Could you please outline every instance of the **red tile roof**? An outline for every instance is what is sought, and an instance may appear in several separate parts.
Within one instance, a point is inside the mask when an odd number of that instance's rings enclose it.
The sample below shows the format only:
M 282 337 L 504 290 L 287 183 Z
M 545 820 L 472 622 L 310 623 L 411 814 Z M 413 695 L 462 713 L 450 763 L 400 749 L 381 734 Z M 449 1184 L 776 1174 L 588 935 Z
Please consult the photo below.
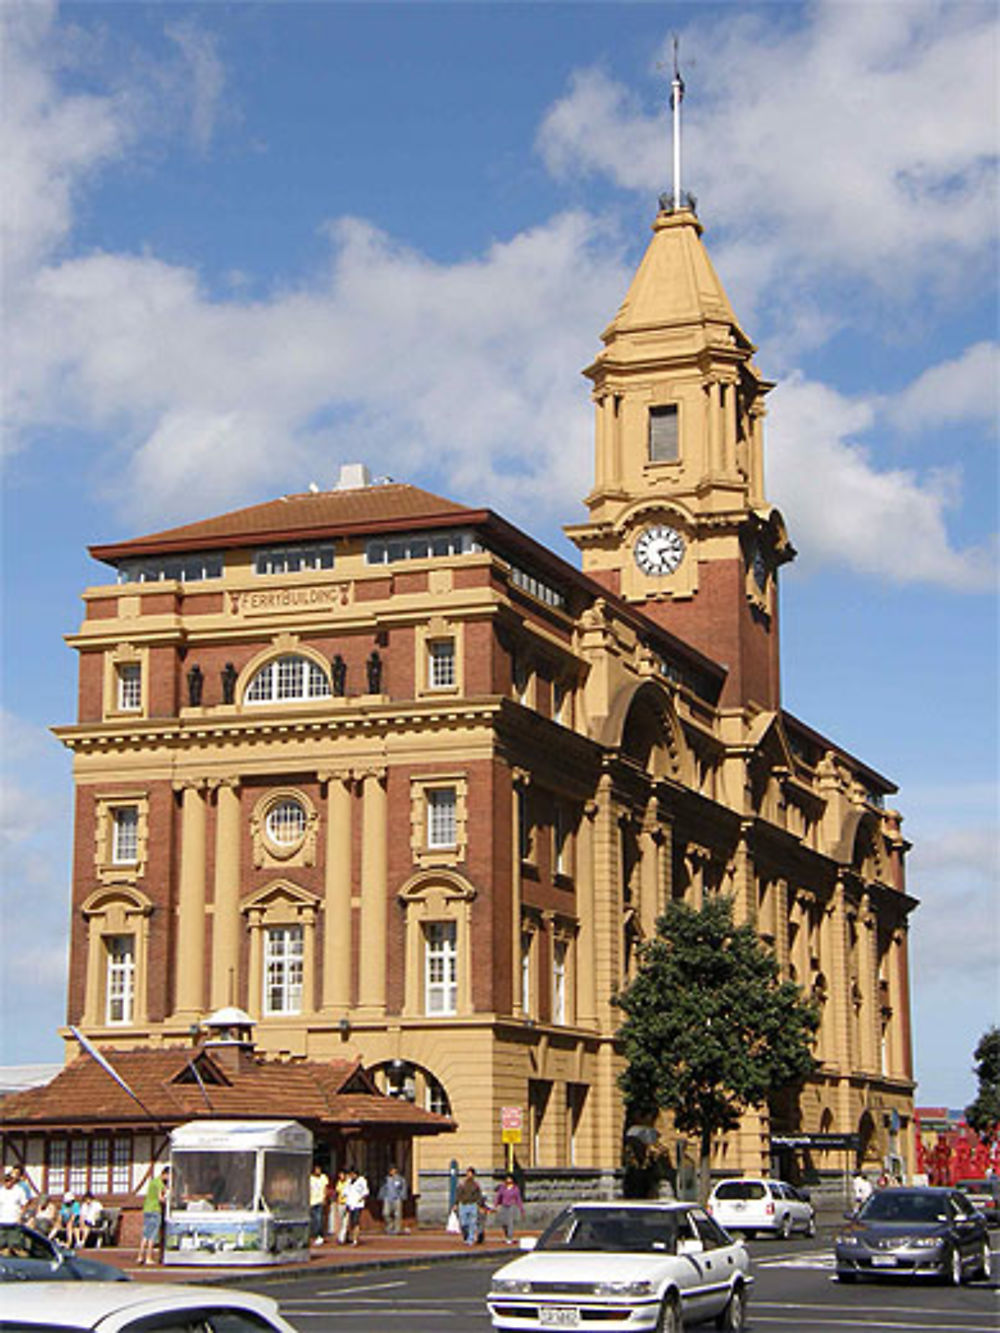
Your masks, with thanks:
M 389 483 L 353 489 L 313 492 L 291 495 L 179 527 L 116 543 L 89 547 L 94 558 L 113 562 L 131 556 L 310 540 L 317 540 L 353 531 L 398 530 L 418 524 L 423 527 L 472 522 L 485 517 L 485 511 L 470 509 L 406 483 Z
M 165 1128 L 203 1117 L 247 1119 L 297 1119 L 311 1126 L 381 1128 L 418 1136 L 455 1130 L 454 1121 L 378 1092 L 357 1061 L 304 1062 L 248 1060 L 237 1070 L 225 1069 L 206 1049 L 139 1049 L 102 1052 L 143 1105 L 139 1106 L 99 1064 L 87 1055 L 80 1055 L 45 1086 L 9 1096 L 0 1103 L 0 1125 L 7 1133 L 38 1127 L 148 1124 L 151 1119 Z M 204 1091 L 189 1069 L 193 1063 L 201 1075 Z

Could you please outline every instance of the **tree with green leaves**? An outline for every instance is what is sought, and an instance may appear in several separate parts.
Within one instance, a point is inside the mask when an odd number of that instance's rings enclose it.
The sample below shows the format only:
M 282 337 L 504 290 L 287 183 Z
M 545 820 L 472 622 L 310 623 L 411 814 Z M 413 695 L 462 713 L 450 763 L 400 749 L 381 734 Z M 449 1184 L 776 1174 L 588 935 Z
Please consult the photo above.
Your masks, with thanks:
M 974 1051 L 975 1071 L 978 1081 L 978 1092 L 974 1101 L 964 1109 L 966 1122 L 978 1135 L 984 1144 L 989 1145 L 1000 1137 L 1000 1028 L 992 1026 L 982 1036 Z
M 627 1064 L 619 1078 L 629 1123 L 648 1121 L 661 1111 L 672 1111 L 677 1130 L 697 1137 L 699 1144 L 699 1195 L 704 1200 L 708 1194 L 710 1149 L 713 1135 L 737 1129 L 742 1112 L 765 1104 L 771 1096 L 803 1079 L 817 1067 L 811 1048 L 819 1023 L 819 1010 L 792 981 L 782 981 L 775 955 L 764 945 L 751 924 L 734 925 L 731 900 L 721 895 L 708 898 L 699 911 L 677 901 L 658 919 L 656 935 L 640 947 L 636 975 L 613 1000 L 625 1016 L 618 1035 Z

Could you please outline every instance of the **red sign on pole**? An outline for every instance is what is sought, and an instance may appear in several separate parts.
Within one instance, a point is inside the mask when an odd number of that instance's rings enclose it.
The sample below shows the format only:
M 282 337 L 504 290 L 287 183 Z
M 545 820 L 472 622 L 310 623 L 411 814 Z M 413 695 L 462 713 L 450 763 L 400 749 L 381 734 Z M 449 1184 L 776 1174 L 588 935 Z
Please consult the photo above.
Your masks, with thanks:
M 522 1107 L 518 1106 L 506 1106 L 501 1108 L 501 1130 L 515 1130 L 520 1131 L 523 1127 L 523 1114 Z

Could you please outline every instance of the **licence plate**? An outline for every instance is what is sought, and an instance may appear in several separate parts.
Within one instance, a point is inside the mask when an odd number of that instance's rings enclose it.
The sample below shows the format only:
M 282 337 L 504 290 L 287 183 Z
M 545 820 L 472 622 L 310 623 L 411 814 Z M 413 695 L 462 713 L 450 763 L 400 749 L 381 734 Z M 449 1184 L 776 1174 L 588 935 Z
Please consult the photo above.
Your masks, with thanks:
M 887 1268 L 896 1266 L 897 1262 L 896 1258 L 892 1256 L 876 1256 L 871 1257 L 871 1263 L 873 1267 L 882 1267 Z
M 579 1310 L 575 1307 L 543 1307 L 539 1308 L 539 1321 L 542 1326 L 564 1328 L 579 1328 Z

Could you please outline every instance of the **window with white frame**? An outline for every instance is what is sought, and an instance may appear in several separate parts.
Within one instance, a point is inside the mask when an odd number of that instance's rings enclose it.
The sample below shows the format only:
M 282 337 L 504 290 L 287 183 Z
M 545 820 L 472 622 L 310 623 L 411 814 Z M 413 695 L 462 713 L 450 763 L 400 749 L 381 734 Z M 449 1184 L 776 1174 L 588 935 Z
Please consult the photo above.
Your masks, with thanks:
M 109 1158 L 110 1140 L 105 1136 L 97 1136 L 91 1141 L 90 1150 L 90 1179 L 89 1186 L 90 1192 L 97 1196 L 103 1196 L 110 1192 L 110 1163 Z
M 457 1012 L 458 969 L 457 950 L 457 929 L 454 921 L 428 923 L 424 926 L 425 938 L 425 1010 L 428 1016 L 452 1015 Z
M 565 1024 L 566 1020 L 567 944 L 566 940 L 556 939 L 553 946 L 553 984 L 552 1007 L 552 1021 L 557 1024 Z
M 302 925 L 268 927 L 264 933 L 264 1013 L 270 1015 L 301 1013 L 302 1008 L 304 959 L 304 933 Z
M 250 704 L 302 701 L 330 697 L 331 691 L 328 676 L 321 666 L 307 657 L 289 654 L 280 657 L 266 664 L 255 674 L 246 691 L 245 701 Z
M 530 1015 L 532 1011 L 533 997 L 532 974 L 532 956 L 533 934 L 529 930 L 521 933 L 521 952 L 520 956 L 521 972 L 521 1002 L 522 1012 L 526 1015 Z
M 112 1136 L 98 1135 L 92 1138 L 68 1138 L 64 1136 L 49 1136 L 46 1148 L 45 1192 L 54 1197 L 60 1197 L 69 1189 L 79 1197 L 89 1192 L 99 1197 L 132 1193 L 133 1142 L 130 1134 Z
M 426 793 L 427 807 L 427 844 L 429 848 L 451 848 L 456 845 L 457 837 L 456 808 L 456 791 L 454 787 L 429 788 Z
M 131 1193 L 132 1157 L 132 1138 L 117 1137 L 113 1141 L 112 1154 L 111 1192 L 116 1194 Z
M 277 847 L 284 848 L 293 847 L 300 843 L 305 835 L 307 822 L 306 811 L 301 802 L 289 797 L 276 803 L 268 810 L 265 820 L 265 828 L 267 836 Z
M 270 575 L 294 573 L 333 568 L 335 563 L 335 552 L 332 544 L 304 544 L 255 551 L 253 566 L 256 575 Z
M 138 859 L 138 839 L 139 811 L 136 805 L 114 807 L 111 813 L 112 825 L 112 862 L 116 865 L 135 864 Z
M 105 984 L 105 1020 L 107 1024 L 131 1024 L 134 1019 L 135 985 L 135 940 L 133 934 L 105 936 L 106 965 Z
M 46 1189 L 51 1196 L 61 1196 L 65 1192 L 67 1185 L 66 1167 L 67 1163 L 67 1141 L 63 1138 L 49 1138 L 47 1145 Z
M 142 706 L 142 673 L 141 664 L 137 662 L 125 662 L 117 665 L 117 706 L 120 711 L 140 711 Z
M 72 1139 L 70 1143 L 70 1152 L 68 1182 L 68 1190 L 79 1198 L 88 1190 L 88 1143 L 86 1139 Z
M 452 638 L 432 640 L 428 644 L 428 689 L 446 689 L 454 687 L 456 683 L 455 652 L 455 644 Z
M 520 858 L 524 861 L 532 859 L 533 851 L 533 828 L 531 818 L 531 813 L 528 793 L 522 788 L 518 788 L 517 795 L 518 836 Z

